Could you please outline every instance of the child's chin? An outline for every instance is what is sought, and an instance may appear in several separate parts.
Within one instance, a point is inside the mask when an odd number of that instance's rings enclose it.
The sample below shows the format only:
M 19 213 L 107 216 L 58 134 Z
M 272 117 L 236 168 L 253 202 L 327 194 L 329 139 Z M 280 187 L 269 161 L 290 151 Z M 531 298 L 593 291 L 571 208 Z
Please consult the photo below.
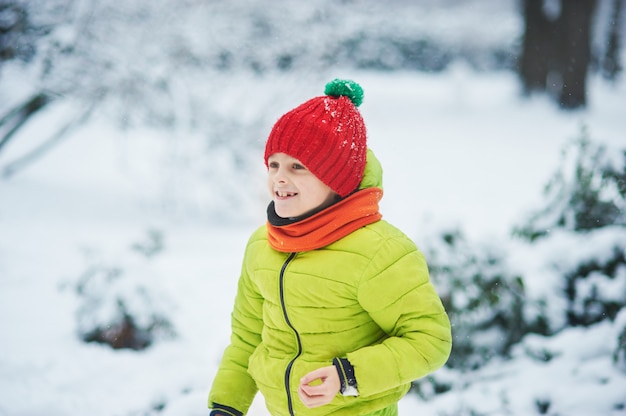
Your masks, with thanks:
M 282 218 L 294 218 L 300 216 L 297 214 L 291 213 L 288 211 L 280 212 L 282 211 L 276 211 L 277 215 Z
M 285 218 L 292 218 L 297 217 L 301 215 L 301 213 L 294 211 L 296 210 L 290 209 L 281 209 L 280 207 L 276 206 L 275 207 L 276 214 L 280 217 Z

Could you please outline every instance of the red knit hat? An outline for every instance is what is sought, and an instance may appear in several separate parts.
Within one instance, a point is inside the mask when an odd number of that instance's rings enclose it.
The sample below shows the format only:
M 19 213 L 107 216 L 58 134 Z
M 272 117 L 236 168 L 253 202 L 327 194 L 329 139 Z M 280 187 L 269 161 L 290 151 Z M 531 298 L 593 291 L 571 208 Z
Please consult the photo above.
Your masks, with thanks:
M 353 81 L 335 79 L 327 84 L 324 91 L 326 95 L 311 99 L 285 114 L 275 124 L 267 140 L 264 157 L 266 166 L 270 155 L 277 153 L 284 153 L 299 160 L 319 179 L 339 195 L 343 197 L 356 190 L 362 179 L 366 161 L 366 128 L 361 115 L 357 108 L 363 100 L 363 89 Z

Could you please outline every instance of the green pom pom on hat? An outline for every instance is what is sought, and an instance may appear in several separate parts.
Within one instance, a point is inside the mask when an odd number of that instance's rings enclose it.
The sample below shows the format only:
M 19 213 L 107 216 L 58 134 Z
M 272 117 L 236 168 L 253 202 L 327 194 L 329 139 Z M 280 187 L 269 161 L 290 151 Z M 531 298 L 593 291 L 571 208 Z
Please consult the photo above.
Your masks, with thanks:
M 364 94 L 362 87 L 357 83 L 353 81 L 349 80 L 335 79 L 326 84 L 324 92 L 326 95 L 336 97 L 345 96 L 351 100 L 353 104 L 357 107 L 361 104 L 363 100 Z

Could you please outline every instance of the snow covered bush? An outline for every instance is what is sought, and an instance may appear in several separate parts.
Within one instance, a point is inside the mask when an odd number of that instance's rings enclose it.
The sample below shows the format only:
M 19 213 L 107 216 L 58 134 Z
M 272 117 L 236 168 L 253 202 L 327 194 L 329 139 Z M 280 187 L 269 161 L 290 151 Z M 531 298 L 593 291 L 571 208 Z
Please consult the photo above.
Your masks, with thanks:
M 89 254 L 90 263 L 78 278 L 75 288 L 80 303 L 77 313 L 78 332 L 81 339 L 87 342 L 96 342 L 109 345 L 115 349 L 126 348 L 136 350 L 145 349 L 157 340 L 175 337 L 174 328 L 168 316 L 171 312 L 172 304 L 160 287 L 157 273 L 150 263 L 150 259 L 162 250 L 162 236 L 159 232 L 150 231 L 148 243 L 136 243 L 128 250 L 106 259 L 94 253 Z
M 503 253 L 493 247 L 468 242 L 459 230 L 450 232 L 445 232 L 435 239 L 431 239 L 431 246 L 425 250 L 432 278 L 441 296 L 452 323 L 453 343 L 452 353 L 447 365 L 452 368 L 463 369 L 476 369 L 488 362 L 494 356 L 506 355 L 511 347 L 528 331 L 528 325 L 524 320 L 524 283 L 522 277 L 511 273 L 507 268 Z
M 466 382 L 463 375 L 479 371 L 495 360 L 505 360 L 509 358 L 512 350 L 528 333 L 544 334 L 548 331 L 546 313 L 542 299 L 528 296 L 524 277 L 508 263 L 506 247 L 468 241 L 460 230 L 441 231 L 427 239 L 429 243 L 424 252 L 428 260 L 431 277 L 441 297 L 451 322 L 453 339 L 451 356 L 443 369 L 413 383 L 413 388 L 422 399 L 428 400 L 450 390 L 463 389 Z
M 622 412 L 626 407 L 623 397 L 626 357 L 626 150 L 607 147 L 590 141 L 585 130 L 580 138 L 570 143 L 563 155 L 563 162 L 546 188 L 546 204 L 531 216 L 525 225 L 513 231 L 519 238 L 497 248 L 466 240 L 460 231 L 446 232 L 428 239 L 430 246 L 425 251 L 433 279 L 452 321 L 453 347 L 449 362 L 439 371 L 413 383 L 413 388 L 422 399 L 436 403 L 442 414 L 510 414 L 513 407 L 526 409 L 523 414 L 571 414 L 570 410 L 588 401 L 585 397 L 577 398 L 579 405 L 573 406 L 570 395 L 555 388 L 554 376 L 563 384 L 584 385 L 590 397 L 602 397 L 603 413 Z M 521 390 L 518 375 L 526 372 L 534 376 Z M 456 409 L 450 406 L 450 400 L 456 402 Z
M 570 142 L 563 152 L 561 165 L 546 186 L 544 192 L 546 200 L 545 206 L 532 215 L 525 225 L 514 230 L 516 234 L 530 241 L 546 236 L 555 228 L 576 232 L 587 232 L 611 225 L 626 227 L 626 149 L 615 149 L 589 140 L 587 128 L 583 126 L 580 137 Z
M 545 189 L 546 205 L 530 217 L 527 224 L 514 230 L 517 235 L 535 244 L 543 252 L 550 251 L 554 256 L 548 259 L 551 268 L 562 277 L 562 294 L 567 304 L 565 311 L 565 324 L 571 326 L 588 326 L 606 319 L 614 320 L 619 312 L 626 304 L 626 149 L 612 149 L 589 140 L 584 127 L 581 136 L 564 150 L 562 164 Z

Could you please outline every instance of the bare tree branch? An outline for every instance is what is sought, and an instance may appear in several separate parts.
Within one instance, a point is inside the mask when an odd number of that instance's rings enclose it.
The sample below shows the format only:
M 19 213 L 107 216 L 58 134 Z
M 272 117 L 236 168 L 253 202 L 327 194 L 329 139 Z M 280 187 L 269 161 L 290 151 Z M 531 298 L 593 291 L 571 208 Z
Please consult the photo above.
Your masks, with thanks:
M 21 105 L 16 107 L 3 116 L 0 120 L 0 127 L 8 126 L 8 131 L 0 136 L 0 153 L 3 147 L 7 144 L 14 135 L 29 119 L 33 115 L 43 108 L 52 101 L 50 96 L 45 93 L 41 92 L 34 96 L 33 96 Z
M 54 134 L 38 146 L 21 156 L 0 168 L 0 176 L 3 178 L 9 178 L 44 155 L 64 139 L 68 137 L 70 132 L 87 121 L 91 115 L 96 105 L 93 103 L 75 118 L 69 121 Z

